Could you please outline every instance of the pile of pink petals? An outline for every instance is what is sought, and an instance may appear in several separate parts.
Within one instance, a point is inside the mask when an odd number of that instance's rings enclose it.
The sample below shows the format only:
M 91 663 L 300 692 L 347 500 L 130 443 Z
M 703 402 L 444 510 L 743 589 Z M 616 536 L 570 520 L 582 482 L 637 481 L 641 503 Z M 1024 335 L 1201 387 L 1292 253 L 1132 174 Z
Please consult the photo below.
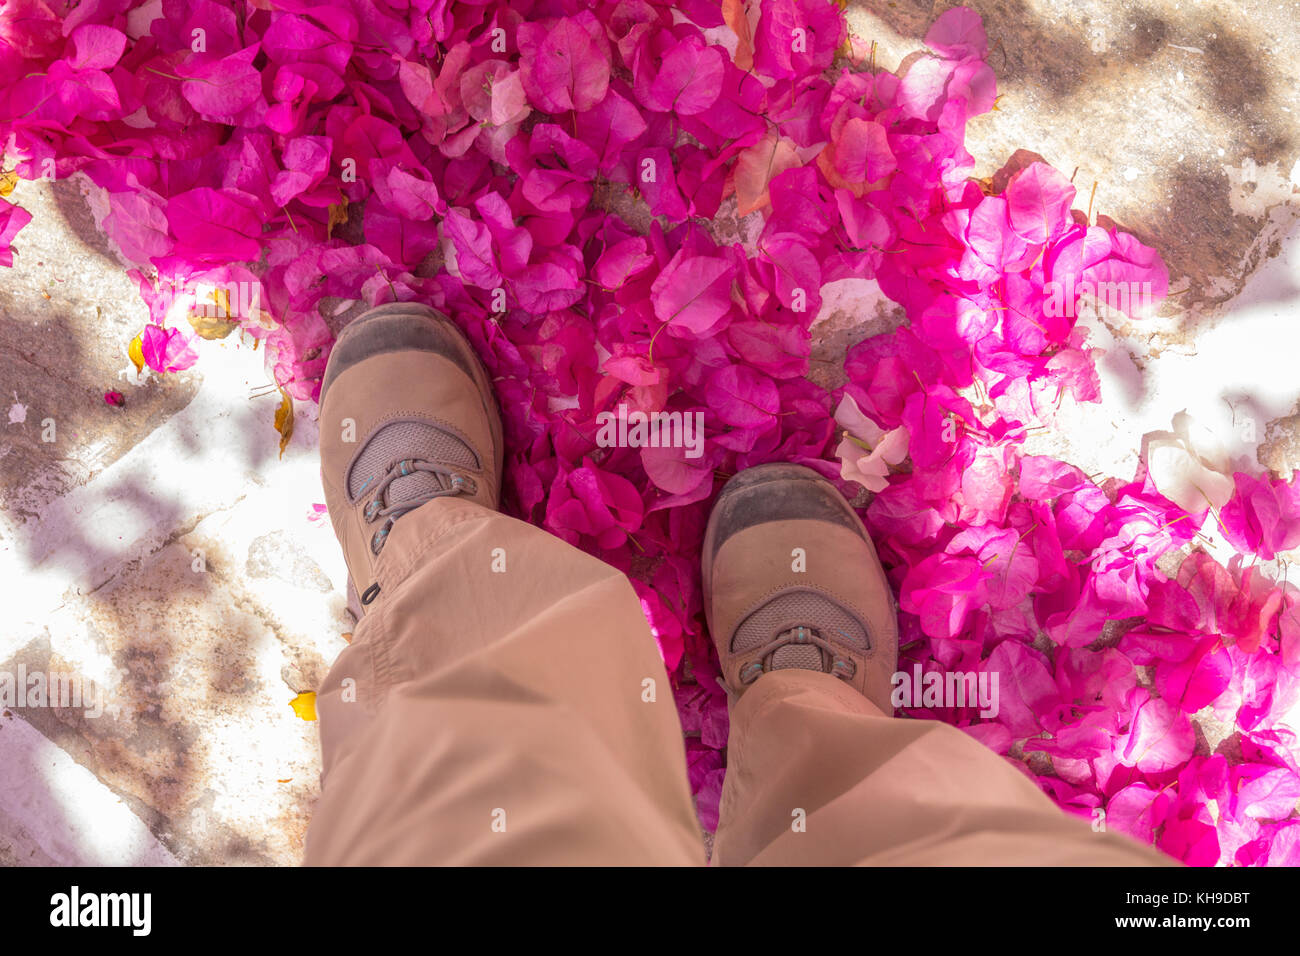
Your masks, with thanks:
M 835 480 L 850 497 L 862 488 L 842 479 L 836 411 L 889 441 L 892 460 L 866 463 L 878 490 L 863 513 L 901 600 L 902 671 L 999 673 L 1000 713 L 984 720 L 976 708 L 907 708 L 906 714 L 950 721 L 1015 763 L 1065 808 L 1197 864 L 1300 864 L 1299 627 L 1296 591 L 1267 579 L 1254 564 L 1300 542 L 1300 507 L 1293 484 L 1243 474 L 1218 518 L 1242 558 L 1224 569 L 1193 548 L 1173 581 L 1155 567 L 1162 554 L 1194 544 L 1202 521 L 1161 496 L 1149 479 L 1093 481 L 1071 465 L 1021 452 L 1028 431 L 1050 428 L 1060 400 L 1101 400 L 1085 332 L 1047 303 L 1060 283 L 1147 283 L 1158 300 L 1169 284 L 1159 254 L 1122 231 L 1088 223 L 1065 176 L 1041 162 L 1017 169 L 995 189 L 975 181 L 963 140 L 967 120 L 994 107 L 996 83 L 980 18 L 963 7 L 942 14 L 903 76 L 875 70 L 859 48 L 845 58 L 845 22 L 834 0 L 403 1 L 11 0 L 0 13 L 0 140 L 23 178 L 82 173 L 109 195 L 104 229 L 131 261 L 154 322 L 142 341 L 149 366 L 168 372 L 195 362 L 193 334 L 171 307 L 178 289 L 243 282 L 260 308 L 235 310 L 247 333 L 264 340 L 276 379 L 298 399 L 315 399 L 333 337 L 325 320 L 344 301 L 424 300 L 457 319 L 493 373 L 507 426 L 509 508 L 630 574 L 674 680 L 702 822 L 713 828 L 725 762 L 727 708 L 702 616 L 698 553 L 711 497 L 727 476 L 762 461 L 797 461 Z M 832 394 L 808 381 L 811 329 L 827 282 L 874 278 L 909 322 L 850 350 L 845 388 Z M 602 448 L 596 415 L 618 408 L 704 413 L 706 440 L 699 458 L 680 448 Z M 750 247 L 716 241 L 711 221 L 732 195 L 739 210 L 763 219 Z M 0 256 L 29 216 L 0 203 Z M 1212 719 L 1229 736 L 1212 744 L 1197 727 Z M 639 228 L 609 209 L 636 210 Z

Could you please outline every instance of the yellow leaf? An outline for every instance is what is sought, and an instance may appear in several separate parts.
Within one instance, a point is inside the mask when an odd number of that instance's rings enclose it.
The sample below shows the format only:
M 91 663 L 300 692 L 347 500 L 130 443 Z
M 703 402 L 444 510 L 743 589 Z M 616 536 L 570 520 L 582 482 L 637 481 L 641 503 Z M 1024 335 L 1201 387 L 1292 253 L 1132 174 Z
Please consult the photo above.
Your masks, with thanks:
M 327 238 L 332 236 L 332 232 L 335 226 L 347 223 L 349 217 L 348 210 L 348 201 L 346 197 L 341 195 L 339 204 L 329 204 L 328 211 Z
M 304 721 L 317 721 L 316 706 L 316 693 L 311 691 L 298 694 L 294 699 L 289 702 L 296 715 Z
M 205 340 L 216 340 L 225 338 L 238 327 L 238 323 L 214 316 L 193 312 L 187 314 L 188 321 L 197 334 Z
M 293 405 L 291 397 L 285 389 L 279 388 L 282 399 L 274 417 L 274 426 L 281 437 L 279 449 L 281 459 L 291 438 L 294 426 Z
M 209 297 L 210 301 L 196 302 L 196 308 L 187 314 L 187 319 L 198 335 L 205 340 L 216 340 L 225 338 L 239 326 L 231 307 L 229 290 L 219 288 L 214 290 Z
M 142 371 L 145 364 L 142 348 L 142 334 L 137 334 L 130 343 L 128 349 L 128 354 L 138 374 Z
M 10 170 L 5 171 L 0 171 L 0 197 L 6 197 L 11 194 L 19 181 L 16 171 Z

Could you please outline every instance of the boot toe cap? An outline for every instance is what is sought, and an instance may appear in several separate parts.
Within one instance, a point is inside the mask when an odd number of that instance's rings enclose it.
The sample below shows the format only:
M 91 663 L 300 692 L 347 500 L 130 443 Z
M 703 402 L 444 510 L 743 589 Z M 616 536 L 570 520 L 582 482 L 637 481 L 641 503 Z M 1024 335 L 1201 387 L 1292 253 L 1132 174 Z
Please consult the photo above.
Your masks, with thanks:
M 865 539 L 867 534 L 861 521 L 841 494 L 827 479 L 807 467 L 788 463 L 771 463 L 745 469 L 731 478 L 719 493 L 711 517 L 713 528 L 711 539 L 714 555 L 727 540 L 745 529 L 770 522 L 794 520 L 819 520 L 840 526 Z
M 384 353 L 407 351 L 426 351 L 442 355 L 473 377 L 474 371 L 466 355 L 466 346 L 460 333 L 445 316 L 428 307 L 413 303 L 394 303 L 370 310 L 349 324 L 340 335 L 330 355 L 321 389 L 322 405 L 329 388 L 342 373 L 368 359 Z

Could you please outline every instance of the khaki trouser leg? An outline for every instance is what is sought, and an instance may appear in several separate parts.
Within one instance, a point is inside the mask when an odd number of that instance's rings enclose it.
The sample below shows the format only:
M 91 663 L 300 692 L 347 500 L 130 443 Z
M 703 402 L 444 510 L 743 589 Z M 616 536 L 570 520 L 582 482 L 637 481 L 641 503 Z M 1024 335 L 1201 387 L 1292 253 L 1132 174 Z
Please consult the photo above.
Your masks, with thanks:
M 939 722 L 888 718 L 863 697 L 831 675 L 786 669 L 761 676 L 733 707 L 726 774 L 713 860 L 715 864 L 832 865 L 1172 865 L 1174 860 L 1115 832 L 1095 833 L 1086 821 L 1064 814 L 1029 779 L 963 732 Z M 801 810 L 805 830 L 797 832 Z
M 381 556 L 377 574 L 382 590 L 323 684 L 318 697 L 323 766 L 321 795 L 307 837 L 307 864 L 699 864 L 705 856 L 686 777 L 684 746 L 668 677 L 631 585 L 621 573 L 539 529 L 463 500 L 443 497 L 399 520 Z M 655 702 L 644 701 L 646 680 L 654 681 Z

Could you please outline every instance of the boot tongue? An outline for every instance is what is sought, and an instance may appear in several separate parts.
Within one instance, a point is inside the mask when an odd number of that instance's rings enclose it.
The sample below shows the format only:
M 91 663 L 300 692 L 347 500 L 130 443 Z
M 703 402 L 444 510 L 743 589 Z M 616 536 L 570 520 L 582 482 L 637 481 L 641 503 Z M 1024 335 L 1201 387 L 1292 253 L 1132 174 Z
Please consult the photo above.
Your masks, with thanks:
M 827 672 L 828 667 L 821 648 L 809 642 L 810 633 L 815 630 L 839 643 L 866 650 L 869 646 L 864 626 L 854 616 L 823 595 L 803 590 L 796 590 L 779 595 L 745 618 L 734 634 L 731 647 L 734 652 L 757 648 L 771 641 L 774 635 L 787 642 L 765 657 L 764 664 L 768 670 L 796 668 Z
M 767 660 L 769 670 L 793 668 L 826 671 L 822 651 L 816 644 L 802 643 L 808 639 L 809 629 L 801 627 L 789 630 L 777 636 L 791 641 L 770 654 Z
M 443 476 L 425 471 L 418 471 L 406 476 L 397 478 L 389 485 L 386 496 L 389 506 L 399 505 L 409 501 L 425 498 L 438 491 L 445 490 L 446 486 L 442 480 Z
M 389 463 L 407 459 L 420 459 L 454 467 L 474 468 L 475 457 L 467 445 L 457 437 L 429 423 L 410 421 L 399 421 L 381 428 L 368 442 L 352 467 L 348 480 L 350 496 L 357 498 L 382 477 Z M 416 471 L 409 475 L 398 477 L 387 487 L 386 498 L 390 506 L 423 498 L 434 492 L 448 489 L 444 476 L 426 471 Z

